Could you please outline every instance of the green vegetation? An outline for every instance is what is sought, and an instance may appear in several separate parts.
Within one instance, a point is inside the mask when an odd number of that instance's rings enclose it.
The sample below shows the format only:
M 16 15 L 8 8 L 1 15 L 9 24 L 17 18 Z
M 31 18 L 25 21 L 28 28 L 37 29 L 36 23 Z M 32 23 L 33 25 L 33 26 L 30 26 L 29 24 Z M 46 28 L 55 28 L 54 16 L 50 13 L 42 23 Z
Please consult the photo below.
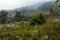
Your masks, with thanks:
M 22 23 L 17 26 L 12 27 L 8 27 L 5 25 L 2 26 L 4 27 L 0 27 L 0 40 L 60 40 L 60 22 L 54 22 L 53 24 L 49 23 L 46 23 L 41 25 L 37 25 L 33 26 L 28 24 L 29 23 L 20 22 Z
M 60 14 L 60 0 L 56 0 L 55 4 L 56 2 L 55 11 L 56 12 L 55 15 L 59 16 Z
M 1 11 L 0 12 L 0 24 L 6 23 L 7 19 L 7 13 L 8 15 L 7 11 L 3 10 Z
M 23 16 L 22 17 L 21 12 L 17 11 L 16 12 L 14 20 L 18 22 L 20 22 L 21 21 Z
M 10 17 L 10 19 L 9 19 L 9 16 L 7 15 L 9 13 L 6 11 L 5 10 L 0 11 L 0 40 L 60 40 L 60 18 L 55 18 L 55 19 L 53 19 L 53 21 L 51 19 L 49 19 L 49 17 L 47 18 L 47 16 L 46 16 L 47 13 L 46 14 L 40 13 L 40 14 L 38 13 L 38 14 L 32 16 L 28 16 L 27 19 L 26 18 L 26 17 L 20 14 L 21 12 L 20 11 L 15 11 L 16 14 L 13 17 Z M 23 9 L 23 12 L 22 13 L 24 13 L 27 10 Z M 10 23 L 11 22 L 11 24 L 10 25 L 5 23 Z M 56 3 L 58 3 L 58 1 Z M 22 19 L 24 19 L 23 21 Z M 27 21 L 25 21 L 26 19 Z M 16 24 L 15 22 L 17 22 Z M 12 24 L 12 27 L 11 27 Z M 30 18 L 30 17 L 32 17 Z M 12 23 L 12 22 L 14 22 Z M 43 8 L 44 9 L 44 8 Z M 45 13 L 45 12 L 44 12 Z M 49 16 L 49 15 L 48 15 Z M 27 19 L 28 19 L 28 20 Z M 8 22 L 9 21 L 9 22 Z M 52 21 L 52 22 L 51 21 Z M 1 25 L 2 24 L 2 25 Z M 8 25 L 8 26 L 7 25 Z
M 60 19 L 57 18 L 56 20 L 54 20 L 55 22 L 51 23 L 51 21 L 47 20 L 47 21 L 45 21 L 47 19 L 45 17 L 43 14 L 41 14 L 31 17 L 32 18 L 32 23 L 34 21 L 35 23 L 38 23 L 33 26 L 33 25 L 30 25 L 31 21 L 28 21 L 26 22 L 26 21 L 21 21 L 19 24 L 20 25 L 12 26 L 12 27 L 8 27 L 7 25 L 2 25 L 2 27 L 0 27 L 0 40 L 60 40 L 60 21 L 58 21 L 58 20 L 60 20 Z M 40 19 L 42 22 L 38 22 Z M 35 21 L 34 20 L 35 20 Z M 38 21 L 37 20 L 38 20 Z M 56 20 L 57 20 L 57 21 Z M 42 23 L 42 24 L 41 24 Z M 40 25 L 39 25 L 40 24 Z
M 33 16 L 32 16 L 30 21 L 31 25 L 40 24 L 42 24 L 46 22 L 46 17 L 47 16 L 43 15 L 43 13 L 40 13 L 40 14 Z

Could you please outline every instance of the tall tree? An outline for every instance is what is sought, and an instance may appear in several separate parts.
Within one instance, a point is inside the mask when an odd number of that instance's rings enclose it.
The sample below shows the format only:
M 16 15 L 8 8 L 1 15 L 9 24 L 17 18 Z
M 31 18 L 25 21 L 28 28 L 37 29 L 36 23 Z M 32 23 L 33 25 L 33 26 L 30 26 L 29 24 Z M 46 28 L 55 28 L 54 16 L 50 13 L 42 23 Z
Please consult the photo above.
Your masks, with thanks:
M 6 23 L 7 21 L 7 16 L 8 12 L 5 10 L 1 10 L 0 13 L 0 24 Z
M 55 3 L 55 9 L 54 7 L 55 15 L 56 17 L 60 17 L 60 0 L 56 0 Z
M 14 19 L 15 21 L 19 22 L 22 18 L 21 12 L 17 11 L 15 11 L 16 13 Z
M 56 2 L 55 2 L 57 7 L 56 10 L 57 8 L 60 12 L 60 0 L 56 0 Z

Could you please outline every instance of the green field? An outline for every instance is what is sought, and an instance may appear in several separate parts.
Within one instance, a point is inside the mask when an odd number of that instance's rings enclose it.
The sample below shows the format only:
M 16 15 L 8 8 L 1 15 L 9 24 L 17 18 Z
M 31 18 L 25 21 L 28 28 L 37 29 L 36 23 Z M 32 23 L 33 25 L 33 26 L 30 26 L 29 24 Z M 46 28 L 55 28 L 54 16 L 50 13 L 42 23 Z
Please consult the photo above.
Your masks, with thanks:
M 2 26 L 4 27 L 0 27 L 0 40 L 60 40 L 60 22 L 56 22 L 52 23 L 48 22 L 50 23 L 46 23 L 41 25 L 35 25 L 33 26 L 28 24 L 30 23 L 27 23 L 21 22 L 18 26 L 14 27 L 8 27 L 5 25 Z

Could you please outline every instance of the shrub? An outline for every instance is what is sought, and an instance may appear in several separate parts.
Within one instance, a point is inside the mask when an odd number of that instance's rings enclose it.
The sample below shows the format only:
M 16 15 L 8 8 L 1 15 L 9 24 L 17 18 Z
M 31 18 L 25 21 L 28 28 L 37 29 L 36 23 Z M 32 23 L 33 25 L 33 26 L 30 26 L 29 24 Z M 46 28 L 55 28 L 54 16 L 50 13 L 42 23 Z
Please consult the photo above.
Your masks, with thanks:
M 43 13 L 41 13 L 37 15 L 31 17 L 30 23 L 31 25 L 40 24 L 44 24 L 46 22 L 46 18 L 44 14 L 43 16 Z

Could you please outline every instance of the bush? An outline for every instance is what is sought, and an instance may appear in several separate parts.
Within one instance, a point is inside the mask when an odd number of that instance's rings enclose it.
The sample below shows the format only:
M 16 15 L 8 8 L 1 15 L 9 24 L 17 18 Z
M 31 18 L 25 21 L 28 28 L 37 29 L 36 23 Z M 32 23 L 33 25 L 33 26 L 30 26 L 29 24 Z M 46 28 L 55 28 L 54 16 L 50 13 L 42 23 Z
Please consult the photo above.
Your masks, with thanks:
M 40 24 L 44 24 L 46 22 L 46 18 L 44 14 L 43 16 L 43 13 L 41 13 L 37 15 L 31 17 L 30 23 L 31 25 Z

